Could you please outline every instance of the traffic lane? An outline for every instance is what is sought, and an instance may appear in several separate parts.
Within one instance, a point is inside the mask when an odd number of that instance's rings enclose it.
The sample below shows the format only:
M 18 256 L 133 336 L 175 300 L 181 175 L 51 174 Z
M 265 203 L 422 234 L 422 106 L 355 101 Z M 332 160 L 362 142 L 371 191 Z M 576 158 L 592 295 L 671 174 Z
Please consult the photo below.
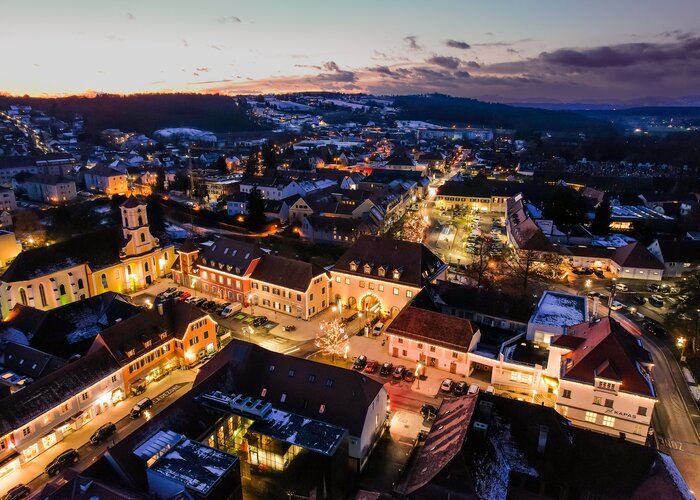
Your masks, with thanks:
M 113 446 L 117 442 L 123 437 L 129 434 L 137 429 L 151 418 L 161 412 L 178 398 L 170 398 L 170 396 L 191 385 L 190 383 L 181 383 L 173 390 L 174 386 L 167 389 L 157 396 L 153 398 L 154 404 L 149 411 L 150 417 L 147 418 L 143 416 L 136 419 L 133 419 L 128 415 L 115 422 L 117 429 L 115 433 L 98 444 L 94 445 L 88 441 L 77 449 L 79 456 L 79 461 L 70 468 L 79 472 L 83 471 L 99 459 L 109 447 Z M 53 477 L 44 472 L 30 481 L 26 483 L 31 489 L 34 493 L 50 481 L 56 481 L 59 485 L 63 480 L 63 475 L 65 470 Z

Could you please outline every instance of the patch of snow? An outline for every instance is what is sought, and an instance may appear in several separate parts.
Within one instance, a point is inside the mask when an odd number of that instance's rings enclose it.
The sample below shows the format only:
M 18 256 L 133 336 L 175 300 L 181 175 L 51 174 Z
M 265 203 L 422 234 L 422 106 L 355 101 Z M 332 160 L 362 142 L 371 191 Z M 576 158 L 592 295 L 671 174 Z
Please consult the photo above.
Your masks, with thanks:
M 671 456 L 660 452 L 659 455 L 669 475 L 678 489 L 678 491 L 682 498 L 690 500 L 696 498 L 689 489 L 687 484 L 681 474 Z
M 177 451 L 173 451 L 165 456 L 167 457 L 165 458 L 176 460 L 174 459 L 180 460 L 184 460 L 184 459 Z

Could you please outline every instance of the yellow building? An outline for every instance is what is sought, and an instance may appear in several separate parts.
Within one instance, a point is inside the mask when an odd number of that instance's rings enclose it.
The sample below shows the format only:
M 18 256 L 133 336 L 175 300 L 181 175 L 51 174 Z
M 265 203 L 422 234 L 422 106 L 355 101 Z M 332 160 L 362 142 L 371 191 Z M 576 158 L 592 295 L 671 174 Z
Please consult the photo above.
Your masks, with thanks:
M 169 272 L 176 255 L 172 246 L 161 246 L 159 240 L 152 235 L 149 228 L 145 204 L 132 196 L 121 205 L 122 227 L 105 229 L 77 236 L 71 239 L 46 247 L 37 248 L 20 253 L 0 278 L 0 311 L 4 317 L 15 304 L 19 303 L 45 310 L 109 291 L 128 292 L 147 287 L 156 280 Z
M 0 230 L 0 268 L 4 267 L 16 257 L 22 250 L 22 245 L 17 239 L 14 233 L 9 231 Z

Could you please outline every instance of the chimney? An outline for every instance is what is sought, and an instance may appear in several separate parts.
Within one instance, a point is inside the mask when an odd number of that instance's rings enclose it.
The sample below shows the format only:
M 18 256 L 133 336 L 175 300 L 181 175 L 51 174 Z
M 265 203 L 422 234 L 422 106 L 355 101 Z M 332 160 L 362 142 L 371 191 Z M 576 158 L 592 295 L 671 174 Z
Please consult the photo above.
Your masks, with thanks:
M 157 306 L 158 314 L 162 316 L 164 315 L 163 302 L 157 304 Z
M 545 450 L 547 442 L 549 430 L 549 426 L 545 425 L 540 425 L 539 428 L 538 445 L 537 450 L 539 454 L 543 454 Z

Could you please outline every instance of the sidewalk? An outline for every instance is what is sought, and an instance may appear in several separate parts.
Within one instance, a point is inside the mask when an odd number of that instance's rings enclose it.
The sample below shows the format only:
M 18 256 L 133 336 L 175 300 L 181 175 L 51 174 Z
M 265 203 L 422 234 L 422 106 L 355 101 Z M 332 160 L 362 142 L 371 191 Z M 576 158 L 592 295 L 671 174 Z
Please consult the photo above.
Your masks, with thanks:
M 174 400 L 183 393 L 188 390 L 194 380 L 196 373 L 192 370 L 176 370 L 159 381 L 149 384 L 147 390 L 141 395 L 127 398 L 100 415 L 96 415 L 92 420 L 67 436 L 62 440 L 18 469 L 8 474 L 0 479 L 0 492 L 5 492 L 10 488 L 20 483 L 29 484 L 34 492 L 50 479 L 44 473 L 44 469 L 57 455 L 71 448 L 79 449 L 89 442 L 90 437 L 99 427 L 108 422 L 118 423 L 128 415 L 132 407 L 140 398 L 147 397 L 154 398 L 176 384 L 185 384 L 171 394 L 162 402 L 154 406 L 152 411 L 154 414 L 159 412 Z M 119 431 L 123 426 L 117 425 L 118 429 L 114 437 L 117 442 L 120 438 Z M 90 456 L 81 450 L 81 461 Z

